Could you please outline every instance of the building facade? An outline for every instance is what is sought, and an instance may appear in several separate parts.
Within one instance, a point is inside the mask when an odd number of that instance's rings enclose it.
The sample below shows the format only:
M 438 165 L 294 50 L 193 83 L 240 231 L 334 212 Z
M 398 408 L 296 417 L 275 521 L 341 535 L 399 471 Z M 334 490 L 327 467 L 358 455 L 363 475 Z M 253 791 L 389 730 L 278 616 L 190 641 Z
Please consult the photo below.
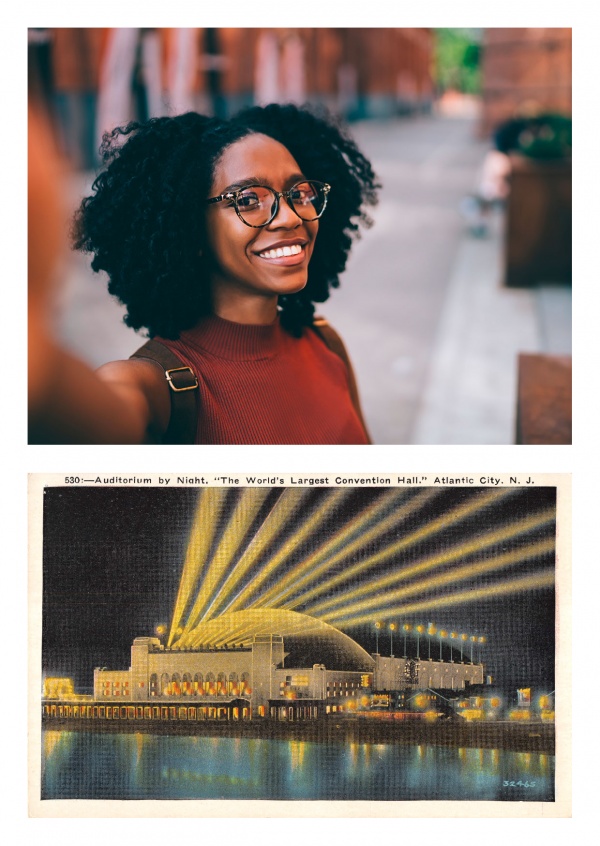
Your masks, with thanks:
M 572 32 L 570 28 L 486 28 L 484 32 L 482 50 L 482 108 L 480 131 L 481 137 L 489 137 L 503 122 L 518 116 L 531 116 L 542 113 L 557 113 L 570 117 L 572 110 Z
M 250 716 L 280 716 L 283 708 L 286 718 L 298 713 L 305 718 L 330 713 L 364 710 L 371 706 L 373 692 L 411 691 L 429 688 L 461 691 L 470 685 L 484 683 L 483 665 L 466 663 L 372 656 L 370 668 L 341 669 L 327 665 L 334 662 L 334 649 L 324 656 L 325 663 L 316 663 L 309 666 L 287 667 L 284 637 L 274 634 L 255 636 L 250 646 L 189 650 L 166 649 L 157 637 L 136 638 L 131 648 L 131 665 L 128 670 L 118 671 L 101 668 L 94 669 L 94 701 L 98 703 L 177 703 L 196 704 L 207 709 L 241 703 Z
M 428 688 L 463 691 L 468 685 L 484 684 L 484 669 L 482 663 L 450 662 L 402 657 L 398 658 L 391 657 L 385 658 L 377 655 L 374 671 L 374 689 L 381 692 Z

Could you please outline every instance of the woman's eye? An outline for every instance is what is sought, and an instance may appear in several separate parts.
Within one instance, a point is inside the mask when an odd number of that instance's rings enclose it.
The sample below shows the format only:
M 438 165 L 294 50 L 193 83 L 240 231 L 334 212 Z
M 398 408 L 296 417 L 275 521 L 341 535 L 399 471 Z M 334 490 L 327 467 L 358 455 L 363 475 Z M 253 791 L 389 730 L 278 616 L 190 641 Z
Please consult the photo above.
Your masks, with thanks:
M 292 202 L 302 204 L 307 204 L 313 202 L 315 198 L 314 192 L 310 186 L 302 187 L 294 189 L 291 196 Z
M 238 197 L 237 203 L 239 207 L 247 209 L 258 206 L 260 204 L 260 200 L 256 193 L 252 192 L 246 192 Z

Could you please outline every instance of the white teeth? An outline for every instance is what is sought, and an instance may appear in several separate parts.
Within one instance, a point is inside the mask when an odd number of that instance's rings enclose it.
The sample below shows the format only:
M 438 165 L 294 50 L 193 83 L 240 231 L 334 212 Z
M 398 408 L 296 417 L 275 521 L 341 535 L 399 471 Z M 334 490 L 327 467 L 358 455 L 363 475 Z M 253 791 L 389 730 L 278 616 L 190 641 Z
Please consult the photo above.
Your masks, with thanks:
M 299 254 L 302 250 L 302 246 L 298 243 L 293 245 L 269 250 L 259 253 L 260 257 L 271 259 Z

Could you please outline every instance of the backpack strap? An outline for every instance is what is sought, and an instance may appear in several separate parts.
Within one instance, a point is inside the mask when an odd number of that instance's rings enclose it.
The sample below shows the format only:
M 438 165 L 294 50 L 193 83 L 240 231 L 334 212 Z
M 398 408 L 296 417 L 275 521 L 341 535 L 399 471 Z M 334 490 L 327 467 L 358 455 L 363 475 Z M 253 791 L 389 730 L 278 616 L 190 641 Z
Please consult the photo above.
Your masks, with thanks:
M 347 369 L 350 397 L 370 443 L 370 438 L 362 412 L 357 385 L 351 362 L 344 344 L 341 338 L 338 334 L 331 326 L 325 318 L 319 316 L 315 316 L 312 326 L 313 330 L 319 335 L 327 347 L 343 361 Z
M 171 407 L 171 412 L 167 429 L 161 441 L 165 444 L 195 444 L 199 410 L 199 386 L 197 377 L 193 370 L 182 362 L 177 355 L 160 342 L 152 339 L 148 341 L 129 357 L 148 359 L 155 362 L 163 369 L 165 377 L 170 389 Z

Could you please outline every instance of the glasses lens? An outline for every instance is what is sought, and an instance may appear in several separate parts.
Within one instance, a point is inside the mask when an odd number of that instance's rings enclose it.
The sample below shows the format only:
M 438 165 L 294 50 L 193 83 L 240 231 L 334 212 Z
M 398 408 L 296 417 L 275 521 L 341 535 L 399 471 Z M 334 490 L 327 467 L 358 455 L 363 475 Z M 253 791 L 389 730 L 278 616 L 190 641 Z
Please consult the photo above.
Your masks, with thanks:
M 295 185 L 290 192 L 290 199 L 294 209 L 300 218 L 307 220 L 315 220 L 321 215 L 325 207 L 326 201 L 326 196 L 325 186 L 319 182 L 302 182 Z
M 269 220 L 272 214 L 276 198 L 274 194 L 269 188 L 261 186 L 252 186 L 240 191 L 237 198 L 237 207 L 238 211 L 244 220 L 251 226 L 260 226 L 266 224 Z

